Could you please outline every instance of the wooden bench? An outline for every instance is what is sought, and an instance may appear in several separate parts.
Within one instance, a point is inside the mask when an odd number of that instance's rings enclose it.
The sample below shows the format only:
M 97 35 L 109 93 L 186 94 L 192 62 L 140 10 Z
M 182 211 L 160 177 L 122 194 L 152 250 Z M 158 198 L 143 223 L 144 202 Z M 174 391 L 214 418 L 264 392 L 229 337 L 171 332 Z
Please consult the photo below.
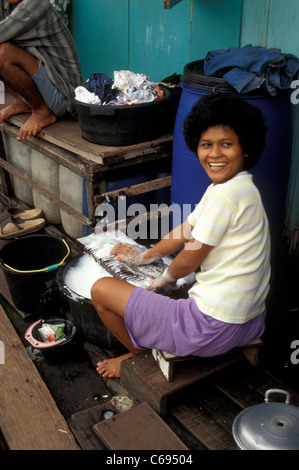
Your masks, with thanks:
M 178 362 L 184 362 L 192 360 L 195 361 L 199 358 L 193 356 L 189 356 L 183 357 L 164 351 L 153 349 L 152 352 L 153 356 L 158 364 L 163 374 L 168 381 L 172 381 L 175 367 Z M 259 350 L 264 344 L 261 339 L 245 346 L 240 348 L 235 348 L 226 354 L 234 354 L 241 351 L 244 356 L 253 366 L 257 366 L 259 361 Z
M 186 387 L 239 361 L 246 359 L 251 361 L 251 364 L 257 365 L 256 359 L 258 351 L 263 344 L 262 342 L 258 342 L 255 346 L 251 347 L 236 349 L 224 355 L 210 358 L 193 358 L 193 360 L 176 360 L 170 361 L 171 367 L 175 366 L 175 374 L 172 375 L 172 381 L 166 380 L 165 376 L 150 350 L 145 351 L 135 356 L 122 361 L 121 368 L 120 384 L 134 397 L 140 402 L 146 401 L 158 414 L 165 417 L 167 410 L 167 405 L 169 396 Z

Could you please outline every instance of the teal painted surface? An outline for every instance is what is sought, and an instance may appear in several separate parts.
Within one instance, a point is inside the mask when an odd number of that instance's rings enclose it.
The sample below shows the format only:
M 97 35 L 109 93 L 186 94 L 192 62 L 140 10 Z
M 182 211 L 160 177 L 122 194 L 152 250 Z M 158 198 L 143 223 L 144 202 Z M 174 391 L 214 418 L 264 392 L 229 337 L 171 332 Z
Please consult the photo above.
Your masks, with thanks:
M 104 72 L 109 75 L 113 74 L 114 69 L 113 64 L 117 64 L 118 69 L 128 69 L 128 36 L 129 26 L 128 22 L 129 0 L 73 0 L 72 4 L 70 28 L 76 44 L 81 63 L 83 76 L 87 77 L 94 72 Z
M 193 0 L 193 16 L 191 37 L 190 46 L 190 60 L 203 59 L 210 50 L 225 48 L 233 46 L 238 47 L 240 40 L 240 26 L 242 11 L 242 0 L 232 0 L 228 1 L 220 0 Z
M 241 31 L 241 47 L 247 44 L 258 45 L 270 48 L 273 47 L 279 48 L 284 53 L 289 53 L 299 57 L 299 0 L 244 0 L 243 17 Z M 293 131 L 292 154 L 292 160 L 289 181 L 288 198 L 286 202 L 286 229 L 290 236 L 292 232 L 299 223 L 299 104 L 292 104 Z
M 129 69 L 135 72 L 146 73 L 153 81 L 158 81 L 173 73 L 181 73 L 184 65 L 189 60 L 190 46 L 191 12 L 189 0 L 183 1 L 169 10 L 164 10 L 162 0 L 151 0 L 150 6 L 145 0 L 135 1 L 130 2 L 131 6 L 130 11 L 130 48 Z
M 173 73 L 183 73 L 184 64 L 204 57 L 208 51 L 213 49 L 239 45 L 242 0 L 184 0 L 169 10 L 165 10 L 163 0 L 85 0 L 72 0 L 71 30 L 77 46 L 84 76 L 88 77 L 91 73 L 97 71 L 104 72 L 111 76 L 114 70 L 128 69 L 134 72 L 145 73 L 154 81 L 158 81 Z

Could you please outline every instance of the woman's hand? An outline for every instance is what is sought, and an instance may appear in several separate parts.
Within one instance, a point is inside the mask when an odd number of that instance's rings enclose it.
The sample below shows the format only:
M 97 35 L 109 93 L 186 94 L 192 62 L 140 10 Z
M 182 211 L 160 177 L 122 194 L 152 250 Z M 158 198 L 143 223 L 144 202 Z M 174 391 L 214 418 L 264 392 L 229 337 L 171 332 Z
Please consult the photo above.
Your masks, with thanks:
M 176 287 L 176 281 L 178 281 L 169 274 L 168 267 L 161 275 L 156 278 L 147 278 L 147 290 L 153 290 L 165 288 L 166 286 L 175 289 Z
M 115 260 L 126 262 L 135 265 L 139 265 L 143 264 L 143 256 L 144 252 L 137 246 L 132 245 L 125 243 L 121 243 L 117 245 L 111 250 L 110 254 L 112 255 L 116 255 Z
M 145 255 L 149 250 L 144 250 L 138 246 L 132 245 L 126 243 L 122 243 L 117 245 L 111 250 L 110 254 L 115 255 L 115 260 L 125 262 L 134 265 L 145 265 L 149 264 L 153 262 L 160 257 L 157 256 L 155 257 L 153 256 L 145 259 Z

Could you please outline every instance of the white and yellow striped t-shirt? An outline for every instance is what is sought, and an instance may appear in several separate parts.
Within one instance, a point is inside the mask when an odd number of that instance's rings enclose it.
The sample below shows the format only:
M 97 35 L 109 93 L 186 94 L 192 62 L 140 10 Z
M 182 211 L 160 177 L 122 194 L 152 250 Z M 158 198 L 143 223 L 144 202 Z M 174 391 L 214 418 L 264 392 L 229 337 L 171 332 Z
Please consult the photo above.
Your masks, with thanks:
M 262 313 L 265 309 L 265 301 L 269 289 L 270 267 L 270 242 L 268 222 L 258 190 L 252 181 L 252 175 L 243 170 L 233 178 L 225 183 L 209 186 L 195 210 L 189 215 L 188 220 L 193 227 L 192 236 L 199 242 L 214 246 L 204 261 L 196 277 L 197 283 L 189 290 L 189 296 L 195 299 L 199 309 L 204 313 L 223 322 L 234 323 L 244 323 Z

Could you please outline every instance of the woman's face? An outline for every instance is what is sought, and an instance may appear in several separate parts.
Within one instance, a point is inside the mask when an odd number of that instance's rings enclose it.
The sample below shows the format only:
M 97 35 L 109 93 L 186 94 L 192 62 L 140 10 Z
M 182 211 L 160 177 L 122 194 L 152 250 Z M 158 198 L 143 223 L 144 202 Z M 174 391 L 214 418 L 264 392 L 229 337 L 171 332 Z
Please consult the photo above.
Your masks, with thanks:
M 203 132 L 200 138 L 197 153 L 200 163 L 207 174 L 214 184 L 214 185 L 223 183 L 229 180 L 244 169 L 244 159 L 248 155 L 244 153 L 238 137 L 234 130 L 227 126 L 217 125 L 208 128 L 207 130 Z

